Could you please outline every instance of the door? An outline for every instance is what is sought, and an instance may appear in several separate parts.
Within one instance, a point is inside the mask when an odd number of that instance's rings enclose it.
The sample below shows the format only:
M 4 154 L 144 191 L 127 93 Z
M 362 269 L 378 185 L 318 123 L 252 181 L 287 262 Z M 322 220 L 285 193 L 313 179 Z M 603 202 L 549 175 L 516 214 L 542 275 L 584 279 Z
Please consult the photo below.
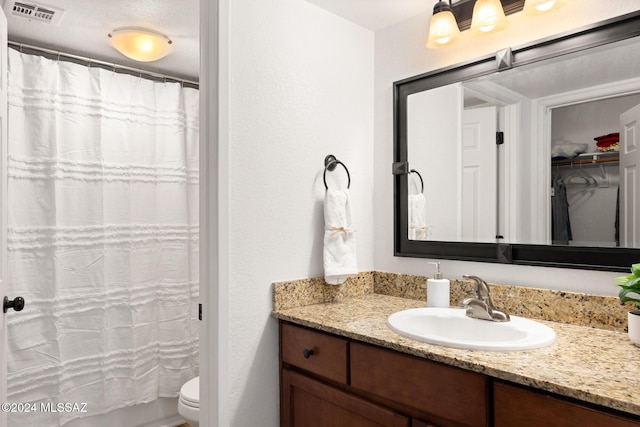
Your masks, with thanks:
M 627 248 L 640 248 L 640 242 L 640 117 L 640 104 L 620 115 L 620 177 L 619 200 L 619 226 L 620 246 Z
M 497 107 L 485 107 L 464 110 L 463 116 L 462 149 L 463 166 L 462 175 L 461 223 L 462 241 L 481 242 L 495 242 L 497 229 L 497 149 L 496 141 L 497 119 Z
M 0 8 L 0 299 L 4 298 L 8 291 L 6 282 L 7 268 L 7 215 L 8 211 L 7 200 L 7 51 L 8 47 L 7 40 L 7 19 Z M 5 318 L 4 314 L 0 313 L 0 403 L 7 402 L 7 339 Z M 0 411 L 0 427 L 6 427 L 6 415 L 5 411 Z
M 407 96 L 407 152 L 410 166 L 422 175 L 427 207 L 425 218 L 426 224 L 429 228 L 429 239 L 438 241 L 460 241 L 460 198 L 461 154 L 460 150 L 461 130 L 461 112 L 463 107 L 462 86 L 458 83 Z

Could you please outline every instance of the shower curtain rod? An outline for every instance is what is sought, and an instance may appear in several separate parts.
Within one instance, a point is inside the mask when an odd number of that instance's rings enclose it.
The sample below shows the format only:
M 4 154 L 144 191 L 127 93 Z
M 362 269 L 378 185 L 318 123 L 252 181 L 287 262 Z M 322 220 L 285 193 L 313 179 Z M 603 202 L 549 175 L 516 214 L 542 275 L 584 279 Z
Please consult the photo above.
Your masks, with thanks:
M 13 41 L 9 40 L 8 45 L 18 51 L 28 53 L 34 53 L 42 55 L 51 59 L 60 59 L 64 60 L 82 65 L 90 66 L 94 65 L 102 68 L 129 74 L 144 78 L 150 79 L 156 81 L 168 81 L 181 83 L 185 87 L 189 87 L 199 89 L 199 82 L 136 68 L 112 63 L 78 55 L 70 54 L 55 50 Z

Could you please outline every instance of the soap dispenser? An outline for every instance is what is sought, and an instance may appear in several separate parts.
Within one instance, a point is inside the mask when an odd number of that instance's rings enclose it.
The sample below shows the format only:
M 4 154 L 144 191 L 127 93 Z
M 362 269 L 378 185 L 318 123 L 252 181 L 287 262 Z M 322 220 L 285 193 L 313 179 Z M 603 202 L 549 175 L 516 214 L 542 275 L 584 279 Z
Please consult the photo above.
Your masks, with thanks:
M 427 307 L 442 307 L 446 308 L 450 307 L 450 281 L 447 279 L 443 279 L 440 267 L 440 262 L 430 262 L 430 264 L 436 265 L 436 271 L 434 277 L 427 280 Z

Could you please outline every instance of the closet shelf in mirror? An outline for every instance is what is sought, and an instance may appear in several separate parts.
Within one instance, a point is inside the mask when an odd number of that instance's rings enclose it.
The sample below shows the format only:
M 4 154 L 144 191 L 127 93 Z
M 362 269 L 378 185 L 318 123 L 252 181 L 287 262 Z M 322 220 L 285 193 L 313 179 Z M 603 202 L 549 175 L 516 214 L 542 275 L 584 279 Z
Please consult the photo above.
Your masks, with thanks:
M 583 153 L 579 155 L 572 159 L 566 159 L 552 160 L 552 165 L 555 166 L 580 165 L 606 163 L 619 161 L 619 152 L 596 152 L 592 153 Z

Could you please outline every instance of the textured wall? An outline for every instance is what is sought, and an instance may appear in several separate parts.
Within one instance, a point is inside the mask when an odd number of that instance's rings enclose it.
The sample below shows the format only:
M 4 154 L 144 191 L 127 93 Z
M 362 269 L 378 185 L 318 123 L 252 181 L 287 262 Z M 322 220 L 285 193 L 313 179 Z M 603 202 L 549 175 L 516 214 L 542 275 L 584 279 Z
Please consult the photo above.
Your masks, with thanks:
M 232 426 L 279 426 L 277 352 L 277 323 L 270 315 L 272 305 L 271 282 L 322 275 L 322 240 L 324 229 L 322 202 L 324 191 L 322 177 L 324 156 L 331 153 L 346 164 L 351 174 L 352 209 L 356 231 L 359 270 L 366 271 L 373 269 L 372 167 L 373 163 L 373 33 L 346 21 L 302 0 L 233 0 L 230 4 L 229 116 L 230 128 L 229 218 L 230 222 L 229 285 L 229 419 Z M 340 167 L 327 176 L 329 185 L 346 185 L 346 175 Z
M 423 274 L 431 271 L 425 260 L 393 257 L 393 193 L 390 165 L 392 161 L 392 106 L 391 85 L 392 81 L 492 52 L 506 45 L 516 45 L 633 10 L 640 6 L 636 0 L 565 2 L 565 6 L 541 26 L 539 20 L 514 25 L 515 29 L 451 49 L 434 52 L 424 49 L 428 16 L 419 16 L 376 33 L 374 65 L 374 34 L 301 0 L 225 0 L 223 4 L 225 27 L 222 37 L 229 54 L 221 58 L 222 74 L 221 128 L 228 130 L 229 141 L 221 141 L 230 156 L 222 160 L 221 170 L 228 170 L 229 205 L 222 207 L 228 220 L 229 252 L 219 257 L 230 273 L 228 283 L 212 284 L 227 288 L 229 323 L 219 334 L 228 339 L 228 370 L 220 372 L 225 415 L 229 426 L 278 426 L 277 327 L 271 316 L 271 282 L 322 275 L 322 159 L 330 152 L 345 162 L 351 171 L 354 221 L 357 230 L 359 271 L 377 270 Z M 474 272 L 493 282 L 571 289 L 573 283 L 580 283 L 580 287 L 605 291 L 617 274 L 446 261 L 442 264 L 448 277 Z M 571 3 L 578 3 L 585 8 L 578 10 Z

